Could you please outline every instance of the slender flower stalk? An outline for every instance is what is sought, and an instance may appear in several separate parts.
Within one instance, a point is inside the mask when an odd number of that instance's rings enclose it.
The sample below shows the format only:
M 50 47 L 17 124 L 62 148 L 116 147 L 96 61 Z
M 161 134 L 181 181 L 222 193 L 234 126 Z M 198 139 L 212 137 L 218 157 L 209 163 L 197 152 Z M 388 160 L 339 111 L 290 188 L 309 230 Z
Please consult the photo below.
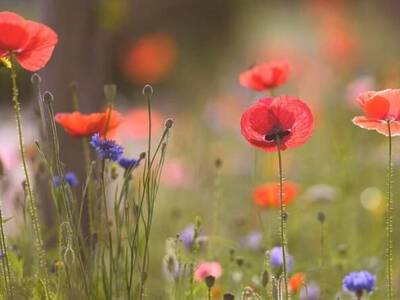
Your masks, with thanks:
M 14 111 L 16 120 L 18 136 L 20 154 L 24 172 L 25 178 L 25 190 L 28 198 L 29 204 L 29 210 L 36 241 L 36 246 L 38 254 L 39 260 L 39 266 L 40 270 L 39 274 L 39 278 L 45 290 L 45 294 L 49 292 L 47 286 L 48 282 L 47 278 L 46 255 L 43 246 L 43 241 L 42 236 L 41 229 L 38 217 L 37 206 L 36 200 L 33 193 L 27 165 L 23 140 L 23 134 L 21 118 L 21 111 L 19 99 L 19 92 L 17 84 L 17 78 L 15 64 L 15 57 L 16 56 L 12 55 L 11 60 L 11 73 L 10 75 L 12 83 L 12 99 L 14 106 Z
M 151 98 L 153 94 L 153 89 L 150 85 L 146 85 L 143 89 L 143 95 L 146 97 L 148 114 L 148 147 L 146 157 L 147 162 L 145 168 L 146 173 L 144 185 L 146 200 L 147 204 L 150 205 L 150 182 L 152 169 L 151 152 L 152 125 L 152 117 L 151 102 Z M 145 296 L 145 286 L 147 278 L 148 258 L 148 247 L 150 231 L 150 222 L 145 230 L 145 241 L 143 258 L 142 265 L 142 272 L 140 282 L 140 299 L 143 299 Z
M 392 141 L 390 121 L 388 119 L 387 123 L 388 131 L 388 160 L 387 179 L 388 189 L 386 211 L 386 230 L 387 238 L 386 257 L 387 271 L 386 269 L 387 285 L 387 300 L 393 300 L 393 289 L 392 285 L 393 281 L 393 210 L 392 187 L 393 168 L 392 163 Z
M 10 268 L 8 256 L 7 246 L 3 225 L 3 217 L 1 207 L 0 208 L 0 249 L 2 257 L 2 263 L 1 261 L 4 284 L 7 296 L 7 299 L 14 299 L 14 292 L 11 280 L 10 273 Z
M 278 150 L 277 152 L 278 154 L 279 178 L 279 192 L 280 214 L 280 236 L 282 252 L 282 258 L 283 262 L 282 267 L 282 272 L 284 284 L 285 298 L 286 300 L 289 299 L 288 286 L 287 272 L 286 255 L 286 243 L 287 245 L 286 236 L 286 208 L 285 204 L 283 200 L 283 182 L 282 159 L 281 150 L 280 143 L 281 145 L 279 134 L 275 137 Z

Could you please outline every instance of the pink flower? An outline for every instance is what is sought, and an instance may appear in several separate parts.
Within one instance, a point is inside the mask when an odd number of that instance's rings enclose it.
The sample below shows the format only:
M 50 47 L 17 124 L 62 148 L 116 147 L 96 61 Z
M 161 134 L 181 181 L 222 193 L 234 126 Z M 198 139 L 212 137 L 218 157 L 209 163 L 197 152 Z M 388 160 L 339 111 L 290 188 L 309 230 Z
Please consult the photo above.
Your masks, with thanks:
M 194 274 L 195 280 L 200 281 L 204 280 L 207 276 L 212 276 L 217 279 L 221 276 L 223 271 L 221 266 L 219 262 L 202 262 L 197 265 L 197 266 Z

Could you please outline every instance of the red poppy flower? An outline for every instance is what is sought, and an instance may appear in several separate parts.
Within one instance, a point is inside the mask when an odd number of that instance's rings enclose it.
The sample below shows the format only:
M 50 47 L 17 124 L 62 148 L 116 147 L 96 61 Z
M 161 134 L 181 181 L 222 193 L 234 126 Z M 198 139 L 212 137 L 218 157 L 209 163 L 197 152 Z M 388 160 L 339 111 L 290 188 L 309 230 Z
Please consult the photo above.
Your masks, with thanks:
M 68 134 L 74 137 L 81 137 L 90 136 L 96 133 L 100 133 L 103 137 L 107 134 L 108 137 L 113 136 L 118 126 L 122 123 L 123 119 L 122 115 L 118 112 L 114 110 L 110 112 L 109 108 L 107 111 L 99 113 L 83 114 L 79 112 L 65 113 L 56 113 L 55 118 L 56 122 L 60 124 Z
M 253 193 L 253 199 L 254 203 L 262 207 L 267 208 L 271 207 L 274 208 L 279 208 L 280 204 L 279 194 L 280 190 L 279 187 L 279 183 L 267 183 L 256 187 Z M 298 195 L 298 186 L 294 183 L 286 180 L 283 184 L 283 202 L 286 206 L 293 202 L 294 198 Z
M 293 294 L 297 294 L 300 290 L 303 285 L 304 285 L 305 279 L 304 274 L 299 272 L 294 274 L 289 278 L 289 284 L 291 293 Z
M 372 91 L 361 93 L 356 99 L 364 111 L 365 116 L 358 116 L 353 118 L 353 123 L 362 128 L 370 130 L 375 130 L 380 133 L 388 136 L 388 122 L 390 122 L 391 135 L 396 136 L 400 135 L 400 89 L 388 89 L 376 92 Z
M 280 86 L 286 82 L 288 78 L 290 70 L 290 64 L 286 61 L 270 61 L 254 66 L 247 70 L 241 73 L 239 77 L 239 82 L 242 86 L 258 91 L 263 91 Z
M 168 35 L 164 33 L 154 33 L 142 37 L 136 42 L 132 46 L 128 51 L 126 55 L 122 55 L 121 66 L 125 74 L 137 84 L 152 83 L 160 82 L 174 67 L 176 60 L 176 42 Z
M 9 56 L 12 52 L 21 66 L 28 71 L 36 71 L 44 67 L 50 59 L 54 48 L 58 40 L 57 34 L 50 28 L 45 25 L 35 22 L 27 20 L 16 14 L 11 12 L 0 12 L 0 57 Z
M 279 146 L 281 150 L 299 146 L 305 143 L 312 135 L 314 124 L 313 116 L 308 106 L 298 98 L 284 95 L 278 97 L 266 98 L 259 100 L 245 111 L 242 115 L 240 124 L 241 126 L 241 132 L 248 142 L 254 146 L 268 152 L 273 152 L 278 150 L 277 146 L 279 141 Z

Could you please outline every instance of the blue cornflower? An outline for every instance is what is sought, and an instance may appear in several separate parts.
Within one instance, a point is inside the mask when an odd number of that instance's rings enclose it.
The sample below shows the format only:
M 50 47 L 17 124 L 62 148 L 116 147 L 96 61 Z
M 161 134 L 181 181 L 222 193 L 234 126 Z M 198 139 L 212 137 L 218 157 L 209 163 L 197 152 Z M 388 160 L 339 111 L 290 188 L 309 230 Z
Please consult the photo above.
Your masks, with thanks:
M 74 172 L 67 172 L 64 177 L 65 182 L 70 186 L 72 187 L 76 187 L 79 183 L 79 181 L 77 177 Z M 58 176 L 54 176 L 53 179 L 53 183 L 55 187 L 58 187 L 61 183 L 60 177 Z
M 123 152 L 123 148 L 119 145 L 113 140 L 102 139 L 98 133 L 95 133 L 91 138 L 91 139 L 90 143 L 97 153 L 99 159 L 103 160 L 104 159 L 109 159 L 113 161 L 118 161 L 121 156 L 122 156 Z
M 281 268 L 283 264 L 282 247 L 275 247 L 273 248 L 272 248 L 269 254 L 270 256 L 270 263 L 273 268 Z M 289 272 L 292 270 L 293 266 L 293 257 L 286 252 L 286 257 L 287 271 Z
M 357 295 L 362 295 L 364 291 L 371 293 L 374 289 L 376 281 L 376 276 L 372 274 L 367 271 L 360 271 L 358 272 L 352 272 L 345 276 L 343 280 L 343 289 L 346 291 L 352 292 L 356 294 Z
M 120 166 L 127 170 L 136 168 L 139 164 L 140 160 L 136 159 L 131 159 L 124 157 L 123 157 L 119 159 L 118 162 Z

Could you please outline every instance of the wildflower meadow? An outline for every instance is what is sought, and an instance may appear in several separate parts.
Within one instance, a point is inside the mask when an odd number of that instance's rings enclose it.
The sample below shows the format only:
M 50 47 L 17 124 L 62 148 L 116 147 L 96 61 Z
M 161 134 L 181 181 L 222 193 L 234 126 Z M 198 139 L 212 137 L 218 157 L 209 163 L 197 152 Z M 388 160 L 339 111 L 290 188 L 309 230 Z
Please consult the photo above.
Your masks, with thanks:
M 110 0 L 104 1 L 0 0 L 0 242 L 0 299 L 195 299 L 337 300 L 400 300 L 400 188 L 400 41 L 398 37 L 400 3 L 393 1 L 348 1 L 336 0 L 264 1 Z

